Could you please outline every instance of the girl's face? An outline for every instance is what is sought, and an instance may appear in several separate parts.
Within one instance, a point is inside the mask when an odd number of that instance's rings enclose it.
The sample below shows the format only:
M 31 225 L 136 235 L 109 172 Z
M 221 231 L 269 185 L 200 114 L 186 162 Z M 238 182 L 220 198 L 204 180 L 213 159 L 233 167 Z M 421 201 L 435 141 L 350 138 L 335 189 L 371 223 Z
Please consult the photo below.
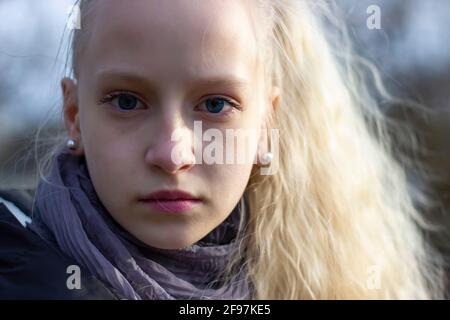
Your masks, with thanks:
M 78 86 L 66 78 L 62 81 L 65 123 L 71 137 L 79 141 L 80 147 L 76 153 L 85 156 L 92 181 L 100 199 L 114 219 L 133 235 L 148 245 L 169 249 L 186 247 L 201 239 L 226 219 L 241 198 L 248 182 L 257 148 L 258 136 L 243 147 L 235 144 L 234 153 L 249 151 L 251 160 L 244 163 L 208 164 L 204 159 L 196 163 L 193 141 L 188 139 L 174 140 L 172 135 L 175 131 L 185 130 L 185 137 L 194 136 L 194 121 L 201 121 L 202 133 L 213 128 L 222 131 L 224 140 L 218 142 L 226 149 L 225 129 L 258 129 L 268 106 L 275 106 L 278 94 L 277 90 L 262 94 L 257 63 L 256 40 L 253 32 L 249 8 L 246 1 L 214 0 L 128 1 L 111 0 L 95 2 L 80 60 L 78 72 Z M 180 189 L 200 199 L 192 208 L 182 213 L 169 213 L 149 205 L 140 199 L 160 189 Z M 175 149 L 184 151 L 181 162 L 175 162 L 172 153 Z M 213 141 L 206 141 L 203 135 L 203 146 L 200 150 L 200 156 Z

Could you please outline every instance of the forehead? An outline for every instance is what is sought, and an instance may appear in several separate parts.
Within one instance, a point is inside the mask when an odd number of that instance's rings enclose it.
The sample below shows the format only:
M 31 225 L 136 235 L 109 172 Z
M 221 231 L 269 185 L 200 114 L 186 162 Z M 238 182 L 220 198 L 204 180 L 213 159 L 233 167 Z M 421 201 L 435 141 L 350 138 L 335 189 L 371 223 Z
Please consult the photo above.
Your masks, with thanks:
M 150 75 L 156 75 L 159 81 L 187 80 L 199 76 L 203 78 L 225 75 L 233 75 L 240 78 L 248 78 L 254 71 L 256 60 L 256 46 L 251 15 L 247 0 L 135 0 L 131 1 L 113 0 L 94 2 L 92 19 L 89 28 L 89 37 L 80 68 L 91 74 L 114 68 L 126 68 L 143 70 Z

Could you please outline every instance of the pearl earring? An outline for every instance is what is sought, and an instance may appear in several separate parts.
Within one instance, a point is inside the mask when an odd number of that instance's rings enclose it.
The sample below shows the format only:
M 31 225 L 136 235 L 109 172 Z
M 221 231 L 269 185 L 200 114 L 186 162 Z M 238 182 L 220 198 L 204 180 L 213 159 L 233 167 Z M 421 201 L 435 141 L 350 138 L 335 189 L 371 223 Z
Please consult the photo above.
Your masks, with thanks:
M 267 165 L 271 163 L 273 159 L 273 154 L 271 152 L 267 152 L 262 156 L 261 161 L 261 162 L 263 165 Z
M 77 144 L 76 140 L 72 139 L 68 139 L 66 143 L 66 146 L 71 150 L 76 150 L 77 148 Z

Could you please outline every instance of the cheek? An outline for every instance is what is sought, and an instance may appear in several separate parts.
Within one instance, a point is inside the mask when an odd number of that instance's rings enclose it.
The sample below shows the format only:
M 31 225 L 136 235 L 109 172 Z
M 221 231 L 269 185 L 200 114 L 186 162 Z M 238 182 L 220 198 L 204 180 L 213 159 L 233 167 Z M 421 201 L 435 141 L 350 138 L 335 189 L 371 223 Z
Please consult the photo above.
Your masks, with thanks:
M 104 164 L 108 164 L 127 167 L 127 162 L 131 161 L 136 149 L 135 143 L 139 140 L 130 135 L 130 131 L 125 130 L 115 121 L 104 112 L 97 110 L 98 106 L 93 105 L 81 110 L 80 123 L 82 136 L 83 146 L 86 151 L 86 156 Z
M 207 181 L 209 198 L 212 202 L 214 212 L 220 213 L 221 216 L 226 216 L 231 212 L 242 196 L 248 183 L 252 167 L 252 164 L 233 165 L 217 164 L 215 165 L 208 166 L 204 169 L 204 177 Z
M 123 212 L 128 205 L 131 198 L 130 190 L 129 186 L 133 185 L 133 175 L 130 170 L 133 161 L 127 152 L 121 152 L 121 147 L 112 144 L 102 147 L 92 146 L 92 148 L 88 148 L 85 153 L 86 161 L 93 185 L 100 199 L 105 206 L 113 215 L 117 212 Z M 128 154 L 128 156 L 123 155 Z
M 137 139 L 130 139 L 126 135 L 118 133 L 114 128 L 103 121 L 94 113 L 87 113 L 81 116 L 81 127 L 83 146 L 86 160 L 91 178 L 95 188 L 100 198 L 108 208 L 108 205 L 119 206 L 120 199 L 125 199 L 125 197 L 117 197 L 117 195 L 124 195 L 127 190 L 126 186 L 132 184 L 133 171 L 137 160 L 138 154 L 136 147 L 133 143 Z

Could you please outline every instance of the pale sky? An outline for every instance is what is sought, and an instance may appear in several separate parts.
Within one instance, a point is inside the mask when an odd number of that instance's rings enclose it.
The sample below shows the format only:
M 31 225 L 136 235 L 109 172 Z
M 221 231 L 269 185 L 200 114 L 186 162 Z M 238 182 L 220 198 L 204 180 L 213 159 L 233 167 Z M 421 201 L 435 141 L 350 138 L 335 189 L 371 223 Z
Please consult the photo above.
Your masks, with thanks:
M 34 121 L 39 121 L 49 109 L 57 103 L 60 97 L 58 80 L 61 76 L 64 57 L 60 56 L 57 61 L 56 56 L 71 5 L 74 0 L 0 0 L 0 66 L 2 70 L 0 82 L 0 86 L 6 81 L 10 87 L 7 96 L 0 101 L 0 138 L 4 132 L 9 133 L 14 130 L 18 130 Z M 55 68 L 51 67 L 56 63 Z

